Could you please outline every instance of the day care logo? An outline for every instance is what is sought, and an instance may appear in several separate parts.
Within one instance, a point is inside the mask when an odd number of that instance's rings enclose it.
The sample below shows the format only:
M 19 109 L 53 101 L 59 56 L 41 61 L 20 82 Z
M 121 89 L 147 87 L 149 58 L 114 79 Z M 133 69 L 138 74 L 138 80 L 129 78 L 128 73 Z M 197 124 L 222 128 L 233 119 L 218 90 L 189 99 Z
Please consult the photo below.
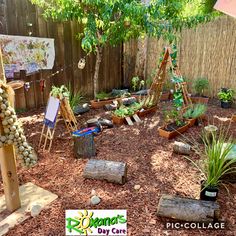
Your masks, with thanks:
M 108 235 L 115 236 L 127 236 L 127 214 L 126 210 L 66 210 L 66 235 L 80 235 L 95 236 L 93 235 L 100 236 Z

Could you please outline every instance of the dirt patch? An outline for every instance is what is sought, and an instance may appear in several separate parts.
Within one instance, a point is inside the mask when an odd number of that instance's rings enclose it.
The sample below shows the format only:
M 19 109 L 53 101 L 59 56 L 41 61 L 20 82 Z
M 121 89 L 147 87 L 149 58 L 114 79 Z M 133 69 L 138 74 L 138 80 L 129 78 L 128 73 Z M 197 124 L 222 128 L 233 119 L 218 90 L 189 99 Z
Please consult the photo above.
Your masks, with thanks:
M 220 189 L 219 200 L 222 220 L 227 221 L 227 230 L 221 231 L 191 230 L 167 230 L 163 227 L 168 220 L 156 216 L 156 207 L 162 194 L 172 194 L 185 197 L 198 198 L 200 189 L 200 175 L 189 162 L 179 155 L 172 153 L 172 146 L 175 139 L 170 141 L 159 136 L 157 130 L 162 124 L 162 112 L 158 112 L 145 118 L 142 124 L 131 127 L 125 125 L 104 131 L 96 137 L 97 159 L 101 159 L 126 162 L 128 166 L 128 182 L 122 186 L 109 183 L 104 181 L 86 180 L 81 176 L 86 163 L 86 159 L 76 159 L 72 151 L 73 144 L 70 135 L 65 133 L 65 127 L 62 119 L 58 124 L 54 140 L 50 154 L 43 153 L 38 149 L 39 161 L 36 166 L 28 170 L 18 167 L 18 171 L 20 184 L 31 182 L 60 196 L 57 200 L 35 218 L 31 218 L 11 230 L 7 235 L 54 236 L 64 235 L 65 221 L 65 209 L 127 209 L 128 215 L 128 235 L 136 236 L 181 235 L 236 235 L 236 229 L 235 225 L 236 215 L 235 207 L 236 203 L 236 185 L 229 185 L 230 196 L 224 188 Z M 43 109 L 25 113 L 20 115 L 28 140 L 37 150 L 39 138 L 42 126 Z M 234 113 L 233 109 L 225 110 L 213 104 L 209 106 L 208 115 L 211 120 L 213 115 L 220 117 L 229 117 Z M 110 118 L 110 114 L 106 114 L 102 109 L 90 111 L 77 119 L 81 128 L 87 119 L 99 116 Z M 91 189 L 95 189 L 102 202 L 96 206 L 90 206 Z M 187 137 L 198 134 L 202 127 L 194 127 L 186 133 Z M 142 187 L 138 190 L 134 189 L 135 184 Z M 170 103 L 162 103 L 162 107 L 167 107 Z M 236 127 L 234 123 L 231 128 L 234 132 Z

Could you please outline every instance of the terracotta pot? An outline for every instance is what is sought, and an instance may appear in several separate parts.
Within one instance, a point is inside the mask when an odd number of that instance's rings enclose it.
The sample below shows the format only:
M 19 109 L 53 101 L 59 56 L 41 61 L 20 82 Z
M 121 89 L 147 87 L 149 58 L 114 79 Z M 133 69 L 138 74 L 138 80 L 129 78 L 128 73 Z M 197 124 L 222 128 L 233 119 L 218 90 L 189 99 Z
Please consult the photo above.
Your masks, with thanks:
M 209 100 L 209 97 L 191 97 L 191 101 L 194 103 L 196 103 L 207 104 Z
M 120 117 L 113 115 L 112 114 L 112 118 L 113 124 L 120 125 L 121 125 L 125 123 L 125 118 Z
M 166 92 L 162 93 L 160 100 L 162 101 L 166 101 L 169 100 L 170 94 L 170 92 Z
M 171 139 L 177 136 L 181 133 L 183 133 L 187 131 L 189 127 L 189 122 L 187 122 L 187 124 L 181 127 L 174 131 L 167 131 L 163 128 L 165 127 L 161 127 L 157 130 L 159 131 L 159 135 L 166 138 Z
M 139 117 L 143 117 L 147 115 L 148 114 L 153 113 L 157 111 L 157 106 L 156 106 L 149 108 L 143 111 L 138 111 L 137 114 Z
M 193 127 L 195 125 L 197 118 L 193 118 L 191 119 L 187 119 L 187 120 L 189 123 L 189 127 Z
M 105 105 L 110 104 L 112 103 L 114 99 L 109 99 L 107 100 L 99 101 L 95 100 L 91 100 L 90 103 L 91 103 L 91 107 L 95 109 L 101 108 Z

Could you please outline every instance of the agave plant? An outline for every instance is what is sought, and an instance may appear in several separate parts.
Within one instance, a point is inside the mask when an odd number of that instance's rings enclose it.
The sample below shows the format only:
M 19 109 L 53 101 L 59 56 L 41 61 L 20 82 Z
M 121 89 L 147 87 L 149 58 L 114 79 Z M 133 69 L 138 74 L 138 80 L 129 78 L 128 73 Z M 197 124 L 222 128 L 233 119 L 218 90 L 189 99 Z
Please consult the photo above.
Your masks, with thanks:
M 206 105 L 202 104 L 196 104 L 187 109 L 185 113 L 184 112 L 183 117 L 189 119 L 193 118 L 197 118 L 203 115 L 204 114 L 205 114 L 207 108 Z

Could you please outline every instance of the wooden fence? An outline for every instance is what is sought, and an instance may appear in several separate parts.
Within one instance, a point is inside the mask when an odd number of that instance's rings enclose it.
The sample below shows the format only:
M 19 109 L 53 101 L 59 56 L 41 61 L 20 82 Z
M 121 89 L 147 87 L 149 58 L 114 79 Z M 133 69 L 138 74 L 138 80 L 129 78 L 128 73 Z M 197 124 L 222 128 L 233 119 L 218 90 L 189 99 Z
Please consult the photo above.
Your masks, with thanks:
M 93 77 L 95 61 L 95 56 L 91 54 L 86 59 L 86 64 L 85 69 L 82 70 L 78 69 L 77 64 L 80 59 L 85 56 L 85 55 L 80 46 L 80 41 L 76 39 L 77 32 L 80 32 L 80 25 L 76 22 L 72 22 L 58 23 L 50 21 L 45 21 L 41 15 L 40 9 L 31 4 L 29 0 L 0 0 L 0 18 L 1 22 L 0 33 L 11 35 L 15 35 L 54 38 L 55 40 L 55 64 L 52 71 L 41 72 L 37 75 L 27 77 L 27 80 L 33 80 L 37 77 L 42 77 L 50 75 L 59 69 L 64 68 L 63 72 L 48 80 L 46 86 L 49 88 L 53 84 L 58 85 L 70 83 L 74 91 L 80 91 L 85 95 L 92 96 L 93 92 Z M 121 86 L 122 82 L 122 46 L 114 48 L 110 47 L 106 47 L 103 52 L 104 53 L 99 76 L 99 91 L 108 91 L 113 88 L 117 88 Z M 40 94 L 41 93 L 37 85 L 31 87 L 32 93 Z M 33 105 L 38 103 L 35 99 L 31 105 L 26 107 L 31 109 Z M 48 93 L 50 89 L 46 89 Z M 34 97 L 36 99 L 38 95 Z
M 191 91 L 192 82 L 199 77 L 205 77 L 209 79 L 210 85 L 210 90 L 208 95 L 212 96 L 216 96 L 221 87 L 229 87 L 236 90 L 236 20 L 233 18 L 224 16 L 212 22 L 198 26 L 196 29 L 191 29 L 183 30 L 178 44 L 179 54 L 178 61 L 182 74 L 188 79 Z M 146 66 L 146 79 L 150 77 L 153 72 L 157 70 L 160 55 L 166 43 L 161 40 L 157 40 L 149 37 L 147 45 Z M 125 48 L 125 55 L 128 59 L 130 65 L 135 64 L 135 57 L 137 48 L 135 43 L 129 43 Z M 130 69 L 125 72 L 125 78 L 135 76 L 134 70 Z

